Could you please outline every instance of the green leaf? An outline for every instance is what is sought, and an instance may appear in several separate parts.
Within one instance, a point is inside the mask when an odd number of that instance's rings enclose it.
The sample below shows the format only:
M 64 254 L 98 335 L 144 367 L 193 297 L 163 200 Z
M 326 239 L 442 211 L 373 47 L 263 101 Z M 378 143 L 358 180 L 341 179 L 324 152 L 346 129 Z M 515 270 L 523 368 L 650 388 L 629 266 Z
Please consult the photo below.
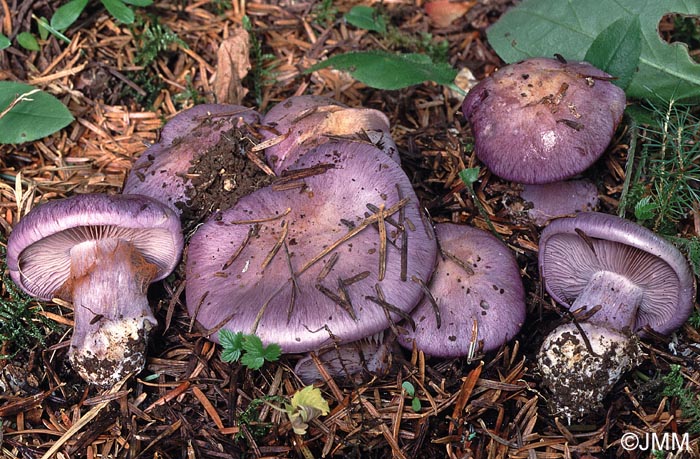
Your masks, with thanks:
M 63 31 L 65 30 L 76 21 L 85 8 L 89 0 L 72 0 L 57 9 L 56 10 L 51 18 L 50 23 L 51 27 L 58 31 Z
M 503 60 L 510 63 L 529 57 L 561 55 L 570 60 L 582 60 L 597 37 L 616 21 L 623 18 L 638 17 L 640 22 L 641 40 L 641 51 L 638 68 L 626 90 L 628 97 L 662 101 L 700 98 L 700 64 L 695 63 L 689 56 L 687 45 L 680 43 L 667 44 L 658 34 L 658 23 L 666 13 L 679 13 L 685 15 L 700 15 L 700 2 L 683 0 L 646 1 L 634 0 L 582 0 L 572 1 L 550 0 L 525 0 L 509 11 L 487 31 L 488 41 Z
M 244 335 L 240 332 L 234 333 L 225 329 L 221 329 L 218 336 L 219 341 L 223 348 L 221 360 L 225 362 L 235 362 L 239 360 L 243 347 L 243 339 Z
M 638 201 L 634 208 L 635 218 L 640 221 L 650 220 L 654 218 L 655 212 L 658 208 L 658 204 L 652 201 L 652 196 L 646 196 Z
M 347 22 L 356 27 L 367 30 L 374 31 L 384 34 L 386 31 L 386 22 L 384 18 L 376 9 L 369 6 L 357 5 L 352 8 L 344 17 Z
M 411 53 L 407 54 L 394 54 L 382 51 L 367 51 L 365 52 L 353 52 L 333 56 L 307 69 L 305 73 L 332 66 L 340 70 L 347 70 L 355 78 L 373 88 L 388 90 L 400 89 L 428 81 L 433 81 L 442 85 L 452 85 L 458 72 L 446 63 L 434 63 L 427 55 Z
M 624 90 L 628 87 L 637 69 L 642 49 L 642 37 L 639 16 L 628 16 L 619 19 L 611 24 L 598 35 L 589 48 L 585 56 L 584 60 L 617 78 L 612 82 Z
M 22 32 L 17 35 L 17 42 L 24 48 L 30 51 L 39 51 L 40 47 L 34 35 L 29 32 Z
M 403 381 L 402 386 L 403 390 L 412 398 L 415 394 L 415 390 L 414 386 L 411 382 L 407 381 Z
M 153 0 L 122 0 L 123 2 L 124 3 L 139 7 L 144 7 L 149 6 L 153 4 Z
M 473 168 L 466 168 L 459 172 L 460 177 L 465 184 L 470 185 L 477 181 L 480 170 L 478 166 Z
M 67 107 L 53 96 L 42 91 L 26 96 L 25 100 L 19 102 L 0 119 L 0 143 L 13 144 L 31 141 L 45 137 L 61 129 L 71 123 L 74 119 Z M 0 85 L 0 112 L 4 111 L 19 96 L 37 89 L 29 85 L 14 82 L 2 81 Z
M 0 34 L 0 50 L 8 48 L 10 45 L 11 47 L 11 42 L 9 39 L 9 38 L 2 34 Z
M 414 412 L 420 412 L 421 408 L 421 402 L 419 398 L 418 397 L 414 397 L 412 400 L 412 401 L 411 405 Z
M 116 19 L 120 21 L 125 24 L 132 24 L 135 18 L 133 10 L 126 5 L 123 1 L 119 0 L 100 0 L 110 14 Z
M 274 361 L 278 360 L 281 353 L 281 348 L 276 344 L 271 344 L 265 347 L 259 337 L 255 335 L 245 335 L 243 340 L 242 347 L 245 352 L 241 358 L 241 363 L 250 369 L 255 370 L 260 369 L 263 365 L 265 361 Z
M 66 42 L 70 44 L 71 40 L 58 30 L 51 26 L 45 18 L 36 18 L 39 29 L 40 35 L 42 39 L 47 39 L 47 32 Z

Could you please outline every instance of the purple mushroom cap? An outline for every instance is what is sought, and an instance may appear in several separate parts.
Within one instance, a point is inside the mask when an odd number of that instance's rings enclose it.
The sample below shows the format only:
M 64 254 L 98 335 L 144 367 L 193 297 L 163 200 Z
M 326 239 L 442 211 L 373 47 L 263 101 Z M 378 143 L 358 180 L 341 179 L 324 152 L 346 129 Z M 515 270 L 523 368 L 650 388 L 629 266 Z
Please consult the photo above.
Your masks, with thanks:
M 539 185 L 533 184 L 525 185 L 520 195 L 523 200 L 530 203 L 532 207 L 527 211 L 529 219 L 538 226 L 543 226 L 550 220 L 554 218 L 574 214 L 580 212 L 596 210 L 599 204 L 598 191 L 595 185 L 587 180 L 572 180 Z
M 533 184 L 550 183 L 574 176 L 591 166 L 606 149 L 621 119 L 626 103 L 624 91 L 610 82 L 611 76 L 585 62 L 563 62 L 546 58 L 532 58 L 504 67 L 472 88 L 463 102 L 462 110 L 471 127 L 477 156 L 494 174 L 507 180 Z
M 167 123 L 161 134 L 161 141 L 147 148 L 135 162 L 124 186 L 123 193 L 150 196 L 170 206 L 176 213 L 181 214 L 181 205 L 187 201 L 186 192 L 192 185 L 186 175 L 191 167 L 194 160 L 218 143 L 224 133 L 244 123 L 253 124 L 259 122 L 259 115 L 252 109 L 235 105 L 205 104 L 191 108 L 177 115 Z
M 321 96 L 306 95 L 292 97 L 276 105 L 263 117 L 261 133 L 266 141 L 280 140 L 264 150 L 267 160 L 275 172 L 279 173 L 286 169 L 308 150 L 334 138 L 341 138 L 374 144 L 396 161 L 400 161 L 397 148 L 391 136 L 389 121 L 385 114 L 377 110 L 362 108 L 350 108 L 332 99 Z
M 681 326 L 691 314 L 695 297 L 695 280 L 685 257 L 671 244 L 646 228 L 612 215 L 593 212 L 583 212 L 574 217 L 555 219 L 543 230 L 539 245 L 539 268 L 545 287 L 555 301 L 572 309 L 601 307 L 588 321 L 630 333 L 641 332 L 648 326 L 657 333 L 668 334 Z
M 491 234 L 476 228 L 450 223 L 441 223 L 434 227 L 442 256 L 438 256 L 438 264 L 429 287 L 435 305 L 426 297 L 411 314 L 416 324 L 416 329 L 399 336 L 399 342 L 407 348 L 416 347 L 431 356 L 448 357 L 466 356 L 475 350 L 488 351 L 496 349 L 517 334 L 525 319 L 525 294 L 518 266 L 514 257 L 507 247 Z
M 44 300 L 59 297 L 74 304 L 74 329 L 68 356 L 75 369 L 85 380 L 100 386 L 110 386 L 129 374 L 140 371 L 144 367 L 147 335 L 156 322 L 146 296 L 148 284 L 169 275 L 178 263 L 183 246 L 183 237 L 178 216 L 163 204 L 146 196 L 87 194 L 48 202 L 33 209 L 15 226 L 8 240 L 7 263 L 12 279 L 27 293 Z
M 326 345 L 348 343 L 385 330 L 392 322 L 408 316 L 422 296 L 422 287 L 413 278 L 427 282 L 433 270 L 437 249 L 432 228 L 424 222 L 420 206 L 408 178 L 397 163 L 375 147 L 362 143 L 341 142 L 325 144 L 307 153 L 291 168 L 287 176 L 242 198 L 231 209 L 212 215 L 192 236 L 188 251 L 186 300 L 189 312 L 201 325 L 212 340 L 217 341 L 216 331 L 222 326 L 234 332 L 255 333 L 265 342 L 279 343 L 285 353 L 308 352 Z

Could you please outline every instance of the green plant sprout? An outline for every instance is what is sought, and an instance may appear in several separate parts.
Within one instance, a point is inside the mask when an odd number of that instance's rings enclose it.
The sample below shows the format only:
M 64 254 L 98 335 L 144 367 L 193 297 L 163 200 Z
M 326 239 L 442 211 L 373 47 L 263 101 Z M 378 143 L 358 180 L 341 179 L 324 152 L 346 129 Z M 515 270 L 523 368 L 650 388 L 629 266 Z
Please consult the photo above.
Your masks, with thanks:
M 271 53 L 267 53 L 263 51 L 263 43 L 253 29 L 249 16 L 243 16 L 243 26 L 245 30 L 249 32 L 250 47 L 249 56 L 251 64 L 251 68 L 248 74 L 245 78 L 246 86 L 251 87 L 257 104 L 261 105 L 263 101 L 262 91 L 265 86 L 269 86 L 275 82 L 277 73 L 270 67 L 270 63 L 275 60 L 275 55 Z
M 683 413 L 683 418 L 690 421 L 686 431 L 691 435 L 700 433 L 700 395 L 695 391 L 689 388 L 684 387 L 685 383 L 683 373 L 682 375 L 680 365 L 671 365 L 671 371 L 661 379 L 665 385 L 662 391 L 662 396 L 675 397 L 678 401 L 679 407 Z
M 332 0 L 322 0 L 321 2 L 316 4 L 313 8 L 311 14 L 315 22 L 323 27 L 327 27 L 330 23 L 334 21 L 338 13 L 338 9 L 334 5 Z
M 628 191 L 621 196 L 621 205 L 633 210 L 636 219 L 641 223 L 662 234 L 675 234 L 675 227 L 678 222 L 688 216 L 689 212 L 695 209 L 700 199 L 700 146 L 698 139 L 700 135 L 700 120 L 692 114 L 691 107 L 670 101 L 664 110 L 653 107 L 654 122 L 640 129 L 641 134 L 636 142 L 641 142 L 641 147 L 635 147 L 639 154 L 637 162 L 633 157 L 628 160 L 627 173 L 632 185 Z
M 234 333 L 224 329 L 219 332 L 219 340 L 223 348 L 221 360 L 225 362 L 236 362 L 240 360 L 242 365 L 252 370 L 257 370 L 261 368 L 266 361 L 271 362 L 277 361 L 281 354 L 281 347 L 274 343 L 264 346 L 260 338 L 256 335 L 244 334 L 241 332 Z
M 459 172 L 459 177 L 465 185 L 469 193 L 470 197 L 476 206 L 479 213 L 486 222 L 489 229 L 497 238 L 503 242 L 501 235 L 497 231 L 492 222 L 489 216 L 475 192 L 474 184 L 478 179 L 480 169 L 478 166 L 473 168 L 466 168 Z
M 414 412 L 420 412 L 421 408 L 421 401 L 416 395 L 415 387 L 412 383 L 408 381 L 404 381 L 401 387 L 411 399 L 411 406 Z

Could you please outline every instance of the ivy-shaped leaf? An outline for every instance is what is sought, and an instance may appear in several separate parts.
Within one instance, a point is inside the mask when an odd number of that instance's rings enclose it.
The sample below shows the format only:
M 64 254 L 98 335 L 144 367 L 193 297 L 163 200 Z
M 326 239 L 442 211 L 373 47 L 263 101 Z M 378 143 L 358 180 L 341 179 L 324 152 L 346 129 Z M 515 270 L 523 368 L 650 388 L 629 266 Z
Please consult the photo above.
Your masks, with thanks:
M 690 58 L 687 46 L 681 43 L 667 44 L 658 34 L 658 23 L 666 13 L 677 13 L 687 15 L 700 15 L 700 2 L 683 0 L 646 1 L 632 0 L 582 0 L 572 1 L 550 0 L 524 0 L 516 7 L 507 12 L 487 32 L 489 42 L 503 60 L 510 63 L 529 57 L 553 56 L 556 52 L 570 60 L 583 60 L 594 41 L 612 24 L 621 19 L 638 17 L 640 22 L 641 48 L 637 69 L 625 92 L 630 97 L 657 101 L 680 100 L 700 97 L 700 66 Z
M 613 83 L 623 89 L 627 88 L 632 80 L 638 66 L 642 48 L 642 39 L 640 21 L 639 16 L 627 16 L 619 19 L 602 31 L 593 42 L 586 53 L 584 60 L 615 77 Z
M 29 85 L 14 82 L 2 81 L 0 85 L 0 114 L 9 108 L 18 98 L 22 99 L 0 118 L 0 143 L 14 144 L 31 141 L 45 137 L 61 129 L 71 123 L 74 119 L 68 108 L 52 95 L 42 91 L 31 92 L 37 89 Z

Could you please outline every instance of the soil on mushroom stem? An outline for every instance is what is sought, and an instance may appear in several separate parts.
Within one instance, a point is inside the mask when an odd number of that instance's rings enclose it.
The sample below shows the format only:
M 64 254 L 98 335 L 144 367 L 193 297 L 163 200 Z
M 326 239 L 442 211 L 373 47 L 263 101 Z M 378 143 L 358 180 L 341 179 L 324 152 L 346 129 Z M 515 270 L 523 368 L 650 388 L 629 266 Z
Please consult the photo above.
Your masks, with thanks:
M 256 144 L 258 136 L 250 126 L 246 125 L 240 127 L 236 127 L 222 134 L 219 142 L 193 161 L 188 173 L 192 186 L 186 190 L 187 202 L 175 204 L 182 210 L 182 218 L 185 229 L 189 230 L 218 210 L 225 210 L 233 206 L 242 197 L 272 182 L 273 177 L 268 175 L 246 156 L 247 152 Z

